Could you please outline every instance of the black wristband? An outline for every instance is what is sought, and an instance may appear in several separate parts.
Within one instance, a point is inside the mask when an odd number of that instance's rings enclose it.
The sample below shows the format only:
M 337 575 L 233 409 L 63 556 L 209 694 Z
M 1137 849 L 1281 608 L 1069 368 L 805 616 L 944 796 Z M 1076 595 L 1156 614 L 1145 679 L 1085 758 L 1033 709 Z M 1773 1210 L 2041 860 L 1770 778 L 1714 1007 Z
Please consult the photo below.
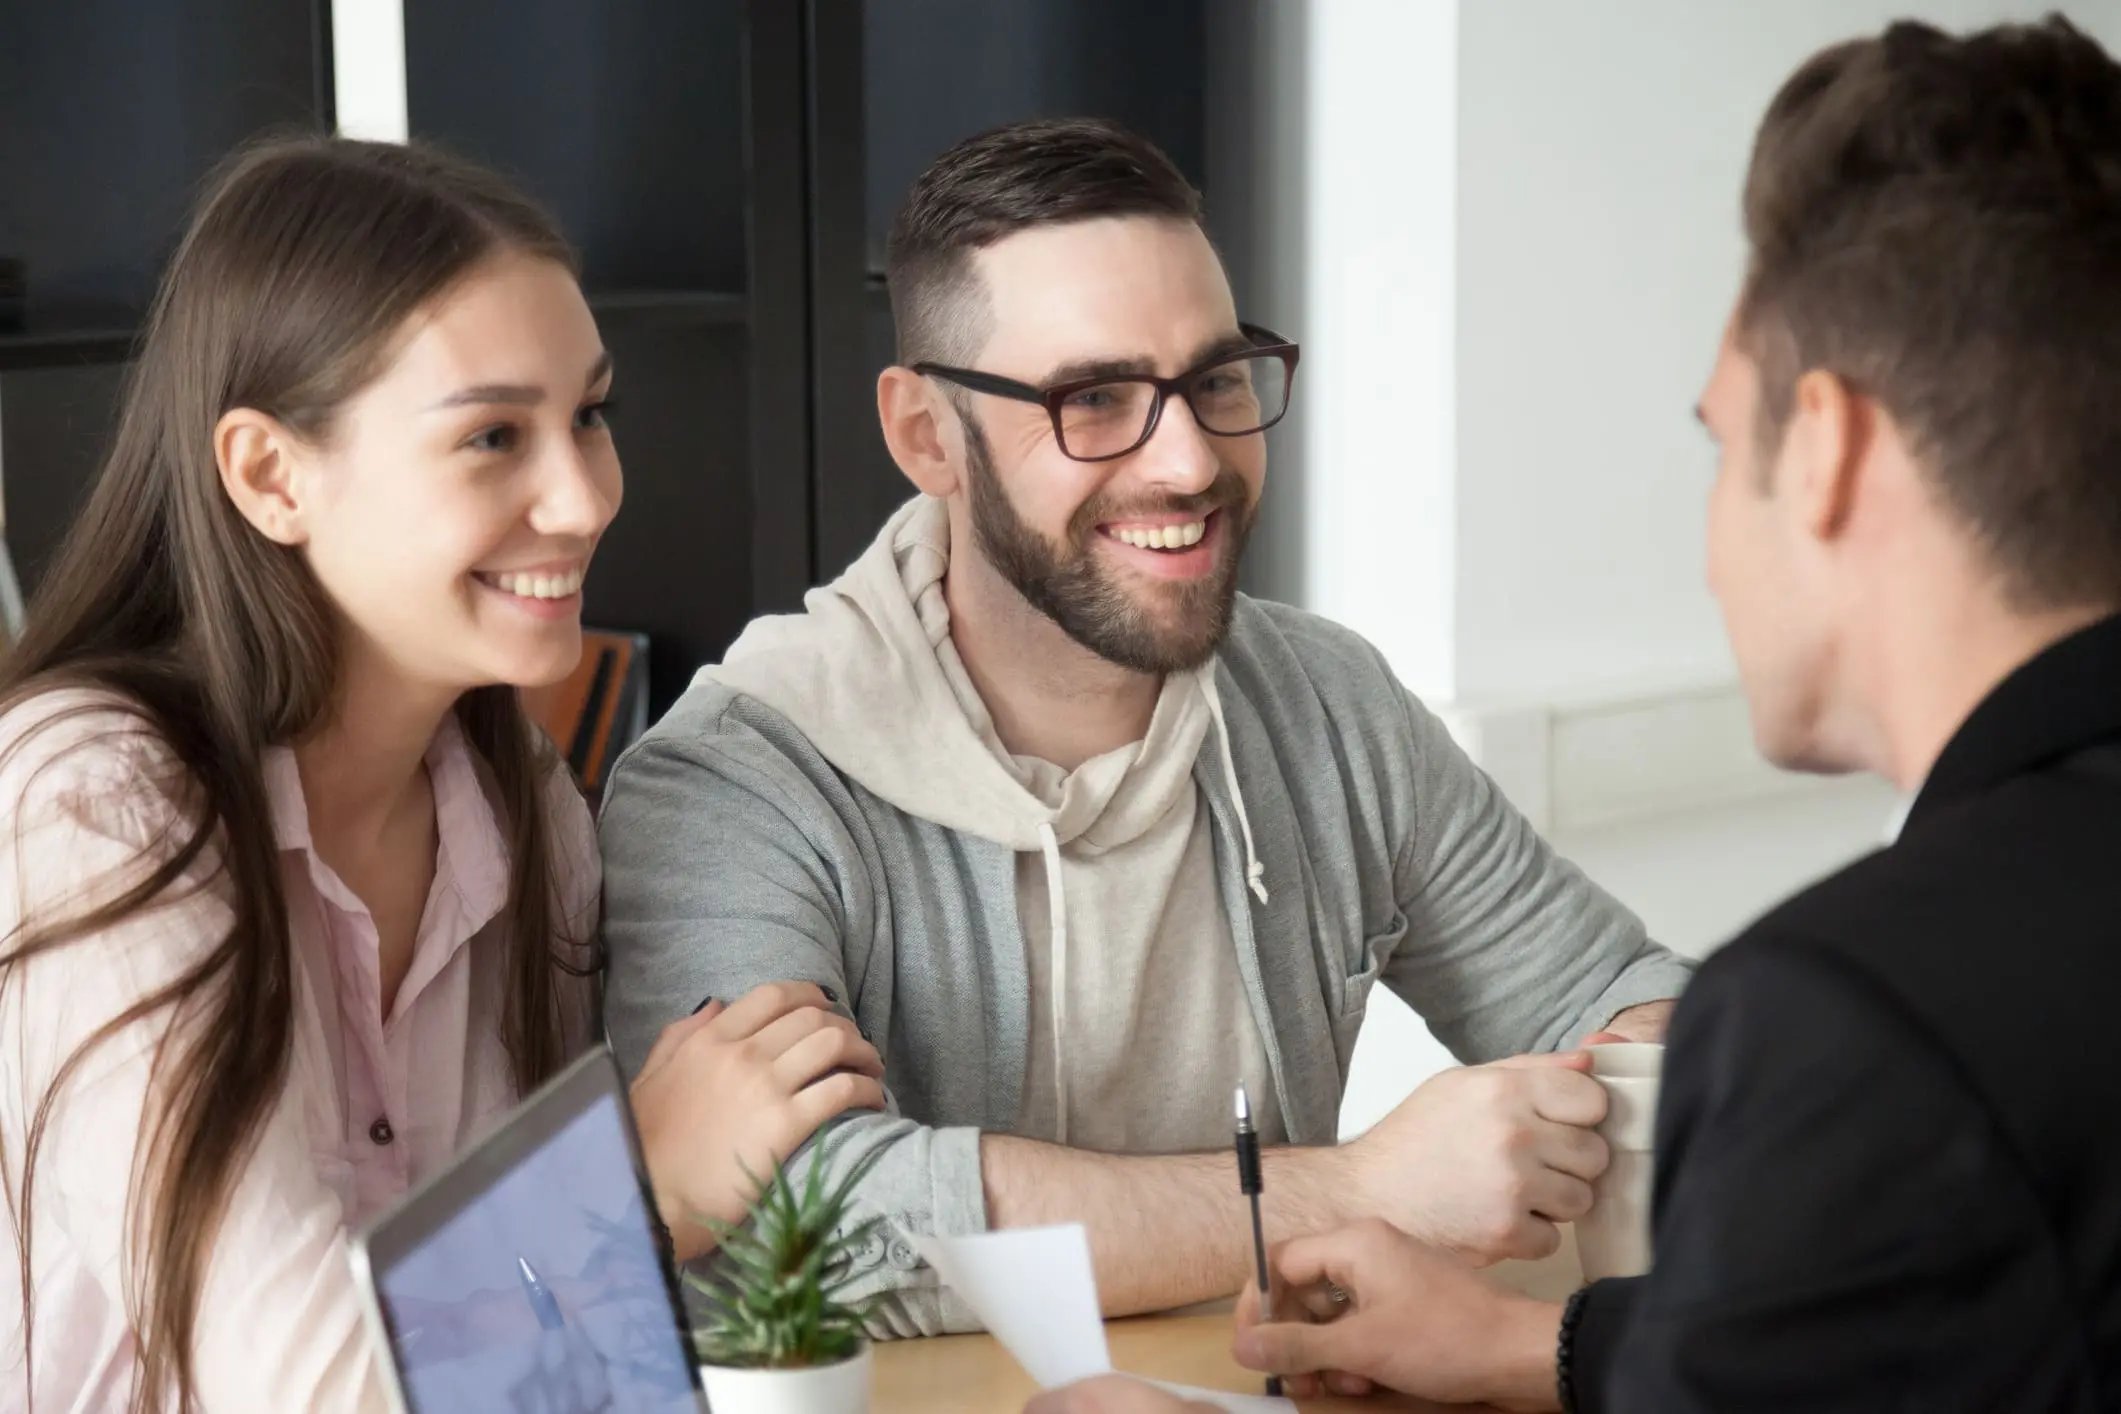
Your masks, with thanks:
M 1590 1287 L 1586 1286 L 1575 1291 L 1568 1299 L 1564 1307 L 1557 1338 L 1556 1361 L 1557 1396 L 1562 1414 L 1577 1414 L 1578 1407 L 1574 1375 L 1574 1345 L 1576 1333 L 1581 1321 Z

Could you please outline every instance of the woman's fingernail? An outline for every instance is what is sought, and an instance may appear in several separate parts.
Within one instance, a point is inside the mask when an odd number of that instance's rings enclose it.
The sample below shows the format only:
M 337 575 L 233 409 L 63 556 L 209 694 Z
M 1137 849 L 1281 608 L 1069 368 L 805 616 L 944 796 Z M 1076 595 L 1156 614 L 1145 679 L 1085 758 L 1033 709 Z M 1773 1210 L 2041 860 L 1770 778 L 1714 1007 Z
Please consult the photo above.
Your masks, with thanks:
M 711 995 L 706 997 L 692 1010 L 692 1014 L 696 1015 L 714 1002 L 715 998 Z

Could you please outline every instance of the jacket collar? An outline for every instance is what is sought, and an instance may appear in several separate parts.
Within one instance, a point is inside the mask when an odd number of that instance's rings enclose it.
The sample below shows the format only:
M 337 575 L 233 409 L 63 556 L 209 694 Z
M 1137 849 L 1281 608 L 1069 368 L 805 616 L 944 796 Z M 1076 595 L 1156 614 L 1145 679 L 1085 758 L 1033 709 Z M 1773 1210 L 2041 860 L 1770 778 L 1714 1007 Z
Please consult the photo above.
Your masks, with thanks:
M 1909 817 L 1910 826 L 1942 807 L 2105 740 L 2121 738 L 2121 616 L 2117 614 L 2059 640 L 2013 671 L 1979 704 L 1946 745 L 1918 795 Z

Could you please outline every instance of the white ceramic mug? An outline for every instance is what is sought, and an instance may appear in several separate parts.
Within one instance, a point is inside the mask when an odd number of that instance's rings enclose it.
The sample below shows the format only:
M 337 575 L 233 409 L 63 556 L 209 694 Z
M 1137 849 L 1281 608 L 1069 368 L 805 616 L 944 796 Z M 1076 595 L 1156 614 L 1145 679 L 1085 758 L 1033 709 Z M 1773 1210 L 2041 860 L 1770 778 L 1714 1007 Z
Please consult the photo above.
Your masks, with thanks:
M 1664 1046 L 1646 1043 L 1616 1043 L 1590 1047 L 1591 1073 L 1608 1092 L 1608 1115 L 1596 1128 L 1611 1152 L 1609 1166 L 1593 1185 L 1593 1208 L 1575 1224 L 1578 1250 L 1586 1280 L 1638 1275 L 1649 1270 L 1652 1257 L 1650 1223 L 1655 1115 Z

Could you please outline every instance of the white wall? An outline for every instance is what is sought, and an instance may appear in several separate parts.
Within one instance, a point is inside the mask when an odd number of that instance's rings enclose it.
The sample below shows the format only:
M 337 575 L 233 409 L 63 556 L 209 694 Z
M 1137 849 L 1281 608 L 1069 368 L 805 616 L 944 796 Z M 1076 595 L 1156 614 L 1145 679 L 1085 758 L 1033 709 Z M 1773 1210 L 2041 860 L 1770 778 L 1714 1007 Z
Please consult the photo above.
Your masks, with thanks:
M 1307 5 L 1281 0 L 1229 0 L 1212 30 L 1210 156 L 1211 218 L 1240 277 L 1239 300 L 1254 319 L 1282 319 L 1303 344 L 1296 412 L 1278 434 L 1250 582 L 1265 592 L 1302 603 L 1367 634 L 1426 695 L 1449 698 L 1454 670 L 1448 615 L 1407 608 L 1449 604 L 1454 567 L 1454 304 L 1457 5 L 1384 0 L 1343 0 Z M 1374 554 L 1377 526 L 1390 526 L 1389 555 Z
M 409 129 L 403 23 L 403 0 L 335 0 L 331 7 L 335 104 L 339 132 L 344 136 L 391 142 L 405 142 Z
M 1882 843 L 1900 800 L 1884 783 L 1868 778 L 1845 780 L 1756 802 L 1683 812 L 1595 829 L 1551 831 L 1555 847 L 1640 914 L 1651 936 L 1689 956 L 1703 957 L 1783 896 Z M 1388 993 L 1375 997 L 1358 1043 L 1342 1113 L 1342 1133 L 1357 1134 L 1390 1110 L 1412 1087 L 1452 1061 L 1413 1012 Z
M 2044 14 L 2052 5 L 1981 0 L 1777 0 L 1772 4 L 1705 4 L 1698 0 L 1483 0 L 1458 6 L 1457 569 L 1453 639 L 1460 701 L 1519 703 L 1728 679 L 1729 657 L 1702 579 L 1701 518 L 1713 460 L 1690 412 L 1742 269 L 1739 190 L 1755 123 L 1789 71 L 1822 46 L 1909 15 L 1955 29 Z M 2063 7 L 2109 45 L 2121 40 L 2121 6 L 2109 0 Z
M 1552 840 L 1680 950 L 1701 954 L 1784 894 L 1879 842 L 1895 800 L 1880 783 L 1780 780 L 1753 759 L 1715 608 L 1702 583 L 1701 521 L 1712 458 L 1689 414 L 1742 269 L 1738 193 L 1755 123 L 1781 79 L 1815 49 L 1909 14 L 1953 29 L 2040 15 L 2050 5 L 1989 0 L 1778 0 L 1773 6 L 1678 0 L 1230 0 L 1218 13 L 1254 48 L 1212 83 L 1210 187 L 1247 310 L 1267 303 L 1305 345 L 1299 416 L 1277 438 L 1252 587 L 1337 617 L 1371 636 Z M 1360 1128 L 1446 1059 L 1404 1007 L 1380 997 L 1359 1049 L 1345 1126 Z M 2121 49 L 2121 0 L 2086 0 L 2062 8 L 2105 44 Z M 1228 180 L 1246 151 L 1269 153 L 1245 181 Z M 1270 143 L 1245 127 L 1262 112 L 1273 116 Z

